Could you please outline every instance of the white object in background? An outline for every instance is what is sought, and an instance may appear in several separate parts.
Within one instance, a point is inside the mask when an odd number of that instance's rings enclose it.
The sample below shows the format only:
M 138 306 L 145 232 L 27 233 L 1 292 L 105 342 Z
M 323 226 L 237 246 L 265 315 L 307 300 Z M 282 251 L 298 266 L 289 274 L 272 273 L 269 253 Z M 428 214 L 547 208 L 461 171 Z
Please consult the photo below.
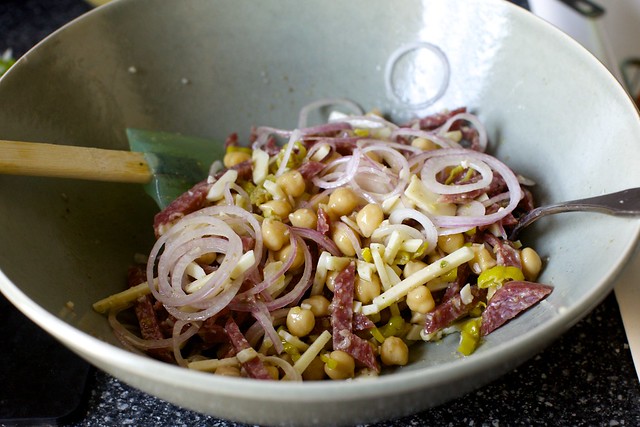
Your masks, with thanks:
M 640 58 L 640 0 L 611 1 L 601 0 L 593 0 L 606 10 L 603 16 L 595 18 L 585 17 L 559 0 L 529 0 L 531 11 L 560 29 L 580 43 L 591 52 L 624 84 L 625 82 L 621 68 L 624 62 L 632 58 Z M 637 251 L 621 274 L 615 287 L 615 294 L 620 310 L 635 366 L 640 380 L 640 251 Z M 634 99 L 638 97 L 637 89 L 632 87 Z

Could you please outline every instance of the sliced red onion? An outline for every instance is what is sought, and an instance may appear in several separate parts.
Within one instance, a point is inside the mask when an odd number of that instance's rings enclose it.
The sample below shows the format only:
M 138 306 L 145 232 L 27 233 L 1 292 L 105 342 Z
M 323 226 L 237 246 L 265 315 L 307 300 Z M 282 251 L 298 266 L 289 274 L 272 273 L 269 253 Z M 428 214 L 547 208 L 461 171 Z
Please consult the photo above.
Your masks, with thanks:
M 464 233 L 469 231 L 473 229 L 475 227 L 469 226 L 462 226 L 464 227 L 446 228 L 441 228 L 437 227 L 439 236 L 443 236 L 457 234 Z
M 232 194 L 231 191 L 230 183 L 227 182 L 224 187 L 223 192 L 223 198 L 225 202 L 225 204 L 230 206 L 235 204 L 235 202 Z
M 296 243 L 302 248 L 304 255 L 304 270 L 297 284 L 286 294 L 272 301 L 265 304 L 269 311 L 272 311 L 287 306 L 292 303 L 300 300 L 312 283 L 311 276 L 314 267 L 312 258 L 308 248 L 301 239 L 297 237 L 300 240 Z
M 301 204 L 301 208 L 314 208 L 325 199 L 327 199 L 333 191 L 332 187 L 328 189 L 325 189 L 312 197 L 307 201 Z
M 324 189 L 342 187 L 352 180 L 356 173 L 360 158 L 360 151 L 356 148 L 352 155 L 343 157 L 335 160 L 328 164 L 322 172 L 322 177 L 316 176 L 312 178 L 313 183 L 317 186 Z M 343 169 L 333 170 L 336 167 L 341 165 L 344 164 Z M 330 179 L 327 180 L 327 175 Z
M 290 364 L 285 360 L 279 357 L 273 356 L 264 356 L 260 355 L 263 361 L 268 362 L 282 369 L 285 375 L 284 374 L 283 378 L 288 381 L 302 381 L 302 375 L 296 371 L 291 364 Z
M 229 185 L 229 189 L 234 191 L 243 198 L 248 201 L 250 200 L 250 197 L 246 191 L 236 183 L 230 183 Z M 248 211 L 252 213 L 253 207 L 253 206 L 249 203 Z
M 438 145 L 443 148 L 461 148 L 460 144 L 440 134 L 433 132 L 425 131 L 420 129 L 416 129 L 404 127 L 396 129 L 392 134 L 390 138 L 395 139 L 401 136 L 418 137 L 430 140 Z M 424 151 L 422 150 L 418 148 L 419 151 Z
M 372 242 L 381 242 L 394 231 L 398 231 L 409 236 L 412 239 L 424 239 L 425 235 L 421 232 L 413 227 L 403 224 L 400 223 L 396 224 L 390 224 L 382 225 L 375 230 L 371 236 Z
M 335 151 L 335 144 L 333 140 L 325 137 L 322 137 L 309 148 L 308 147 L 307 153 L 305 157 L 305 161 L 310 161 L 313 157 L 320 149 L 324 149 L 325 145 L 329 147 L 329 152 L 326 154 L 329 155 L 333 151 Z M 325 157 L 327 156 L 323 156 L 323 158 Z
M 434 152 L 430 152 L 432 157 L 448 155 L 469 156 L 481 160 L 503 177 L 508 188 L 509 202 L 507 206 L 497 212 L 479 217 L 436 216 L 432 218 L 434 224 L 438 227 L 448 228 L 463 227 L 472 227 L 488 225 L 499 221 L 515 209 L 523 195 L 520 185 L 515 175 L 512 170 L 500 161 L 490 155 L 466 149 L 441 149 Z
M 259 223 L 250 212 L 235 206 L 215 206 L 199 210 L 182 218 L 164 234 L 160 237 L 152 249 L 147 266 L 147 278 L 149 283 L 153 283 L 154 268 L 158 273 L 158 288 L 150 287 L 154 297 L 164 305 L 168 312 L 178 319 L 186 321 L 203 320 L 217 313 L 228 305 L 242 285 L 242 276 L 232 281 L 229 276 L 243 254 L 242 239 L 232 227 L 240 218 L 246 225 L 243 229 L 252 228 L 255 240 L 254 249 L 256 260 L 250 270 L 256 267 L 262 257 L 262 241 Z M 195 292 L 188 294 L 182 289 L 186 266 L 203 254 L 212 252 L 225 254 L 224 259 L 214 274 Z M 191 306 L 190 310 L 182 310 L 186 306 Z
M 329 238 L 324 234 L 316 230 L 298 227 L 291 227 L 290 230 L 292 234 L 297 235 L 303 238 L 311 240 L 318 244 L 318 246 L 335 256 L 339 256 L 342 254 L 334 241 Z
M 363 158 L 362 163 L 369 164 L 380 167 L 378 163 L 371 160 L 366 153 L 375 153 L 381 156 L 389 166 L 378 170 L 372 168 L 366 169 L 376 176 L 389 181 L 393 188 L 383 186 L 380 189 L 380 181 L 377 179 L 372 179 L 370 174 L 356 174 L 350 185 L 368 201 L 374 203 L 378 203 L 395 196 L 403 192 L 409 180 L 410 174 L 410 168 L 406 158 L 398 151 L 381 143 L 364 146 L 361 150 Z
M 270 339 L 277 353 L 280 354 L 284 349 L 283 345 L 279 336 L 273 325 L 273 320 L 265 304 L 259 301 L 253 300 L 251 313 L 263 329 L 266 337 Z
M 181 350 L 183 343 L 197 333 L 201 325 L 201 322 L 188 322 L 179 320 L 174 323 L 172 334 L 172 347 L 175 360 L 179 366 L 187 367 L 188 364 L 182 355 Z M 188 328 L 186 334 L 182 332 L 186 325 L 191 324 L 192 326 Z
M 300 131 L 296 128 L 291 134 L 288 142 L 284 149 L 283 155 L 278 169 L 275 176 L 280 176 L 288 169 L 287 165 L 288 163 L 296 143 L 300 140 L 302 135 Z
M 179 260 L 184 258 L 194 246 L 187 243 L 197 239 L 201 239 L 203 235 L 197 235 L 186 242 L 182 241 L 193 233 L 185 233 L 174 241 L 169 238 L 164 243 L 162 238 L 157 241 L 164 244 L 156 250 L 164 249 L 157 264 L 158 274 L 158 289 L 151 288 L 154 297 L 165 305 L 176 306 L 188 305 L 207 297 L 213 293 L 217 292 L 224 283 L 230 276 L 231 272 L 239 260 L 242 253 L 242 243 L 240 237 L 223 221 L 216 218 L 205 218 L 215 227 L 203 227 L 197 231 L 201 231 L 225 237 L 227 242 L 224 248 L 218 245 L 223 239 L 210 240 L 213 245 L 205 247 L 208 252 L 225 252 L 225 259 L 216 273 L 197 291 L 188 295 L 183 289 L 184 269 L 173 274 L 174 269 Z M 153 251 L 147 267 L 147 278 L 152 274 L 157 251 Z M 172 237 L 175 226 L 163 236 Z M 196 258 L 189 257 L 186 263 Z
M 419 223 L 423 228 L 422 232 L 425 239 L 428 244 L 428 252 L 431 252 L 437 245 L 438 233 L 436 228 L 432 221 L 424 214 L 414 209 L 406 208 L 399 209 L 396 209 L 392 211 L 389 217 L 389 224 L 402 224 L 403 221 L 410 219 Z
M 486 129 L 483 123 L 479 120 L 477 116 L 466 112 L 457 114 L 448 119 L 447 122 L 438 129 L 438 133 L 443 134 L 447 132 L 456 121 L 463 120 L 471 123 L 478 132 L 479 140 L 479 148 L 481 152 L 485 152 L 488 142 L 488 137 Z
M 499 203 L 506 200 L 509 200 L 510 196 L 511 195 L 507 192 L 503 193 L 501 193 L 494 196 L 486 200 L 482 201 L 482 204 L 486 207 L 488 207 L 494 204 Z
M 150 340 L 141 338 L 133 333 L 122 324 L 117 318 L 117 312 L 109 312 L 108 319 L 110 325 L 119 335 L 131 345 L 140 350 L 146 350 L 164 348 L 171 349 L 175 342 L 181 344 L 185 342 L 199 331 L 201 323 L 197 322 L 192 323 L 190 327 L 182 332 L 182 328 L 181 328 L 178 335 L 168 338 L 157 340 Z
M 268 142 L 271 135 L 279 136 L 285 138 L 289 137 L 293 131 L 289 130 L 279 129 L 271 127 L 261 126 L 256 129 L 256 139 L 252 145 L 252 149 L 256 149 L 261 148 Z
M 292 233 L 290 234 L 291 254 L 282 264 L 281 268 L 274 273 L 269 277 L 265 277 L 263 281 L 257 284 L 248 290 L 238 294 L 235 300 L 240 301 L 247 297 L 255 295 L 260 293 L 271 286 L 274 282 L 284 275 L 291 267 L 295 259 L 295 255 L 297 248 L 297 243 Z
M 332 106 L 336 106 L 340 105 L 346 107 L 356 114 L 360 115 L 364 114 L 362 108 L 356 103 L 348 99 L 342 98 L 323 98 L 315 101 L 304 106 L 299 112 L 298 125 L 299 128 L 303 128 L 307 127 L 309 113 L 314 110 Z
M 353 128 L 349 123 L 343 122 L 337 122 L 335 123 L 329 123 L 311 127 L 301 128 L 299 130 L 303 136 L 314 135 L 320 135 L 324 134 L 333 133 L 343 130 L 349 130 Z
M 420 174 L 423 184 L 432 192 L 438 194 L 460 194 L 485 188 L 489 186 L 493 178 L 493 174 L 491 169 L 485 162 L 470 154 L 471 150 L 466 150 L 464 155 L 447 155 L 432 157 L 425 161 Z M 466 184 L 443 184 L 439 182 L 436 177 L 444 168 L 451 167 L 462 166 L 466 169 L 472 168 L 481 174 L 481 179 L 477 181 Z

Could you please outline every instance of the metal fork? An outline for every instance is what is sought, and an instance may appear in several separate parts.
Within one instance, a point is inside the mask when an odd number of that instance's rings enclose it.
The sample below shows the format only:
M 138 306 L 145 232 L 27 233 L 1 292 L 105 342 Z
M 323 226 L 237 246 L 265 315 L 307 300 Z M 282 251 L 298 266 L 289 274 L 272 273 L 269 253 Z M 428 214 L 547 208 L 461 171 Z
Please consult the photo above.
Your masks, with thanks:
M 518 223 L 511 233 L 510 240 L 515 240 L 520 232 L 526 227 L 541 217 L 556 213 L 582 211 L 597 212 L 617 216 L 640 216 L 640 187 L 638 187 L 599 196 L 565 202 L 538 207 L 532 210 L 518 221 Z

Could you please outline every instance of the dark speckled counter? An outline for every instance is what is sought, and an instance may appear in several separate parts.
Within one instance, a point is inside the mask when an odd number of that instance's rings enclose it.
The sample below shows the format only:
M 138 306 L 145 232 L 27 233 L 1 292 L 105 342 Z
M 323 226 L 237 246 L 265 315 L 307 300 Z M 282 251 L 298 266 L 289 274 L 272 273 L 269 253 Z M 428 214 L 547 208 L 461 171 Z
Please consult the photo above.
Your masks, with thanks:
M 640 386 L 636 375 L 615 299 L 612 294 L 588 316 L 544 352 L 500 379 L 459 399 L 416 415 L 377 424 L 371 427 L 427 426 L 528 426 L 535 425 L 570 426 L 640 426 Z M 179 408 L 131 388 L 101 372 L 95 372 L 86 411 L 80 414 L 80 419 L 68 426 L 98 426 L 117 425 L 154 426 L 158 425 L 238 427 L 244 424 L 223 421 Z
M 572 328 L 561 338 L 537 356 L 495 382 L 454 401 L 416 415 L 374 425 L 378 427 L 415 426 L 511 426 L 515 425 L 592 426 L 640 426 L 640 385 L 635 371 L 615 298 L 612 293 L 588 316 Z M 99 370 L 91 369 L 83 405 L 58 423 L 67 426 L 157 426 L 161 425 L 238 427 L 243 425 L 221 420 L 179 408 L 130 387 Z M 70 20 L 90 9 L 82 0 L 0 0 L 0 53 L 10 47 L 18 57 L 48 34 Z M 514 1 L 525 7 L 527 1 Z

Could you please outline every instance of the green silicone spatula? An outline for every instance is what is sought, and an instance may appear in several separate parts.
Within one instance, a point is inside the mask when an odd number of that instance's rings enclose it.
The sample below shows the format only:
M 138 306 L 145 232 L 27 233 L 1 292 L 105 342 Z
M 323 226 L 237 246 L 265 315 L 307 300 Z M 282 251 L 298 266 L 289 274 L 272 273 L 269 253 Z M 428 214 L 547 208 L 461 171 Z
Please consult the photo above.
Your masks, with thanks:
M 96 148 L 41 143 L 0 140 L 0 174 L 54 177 L 142 184 L 149 195 L 156 201 L 160 208 L 166 207 L 169 203 L 196 183 L 206 178 L 211 164 L 214 160 L 224 158 L 224 145 L 214 140 L 171 133 L 134 129 L 126 129 L 131 151 L 102 149 Z

